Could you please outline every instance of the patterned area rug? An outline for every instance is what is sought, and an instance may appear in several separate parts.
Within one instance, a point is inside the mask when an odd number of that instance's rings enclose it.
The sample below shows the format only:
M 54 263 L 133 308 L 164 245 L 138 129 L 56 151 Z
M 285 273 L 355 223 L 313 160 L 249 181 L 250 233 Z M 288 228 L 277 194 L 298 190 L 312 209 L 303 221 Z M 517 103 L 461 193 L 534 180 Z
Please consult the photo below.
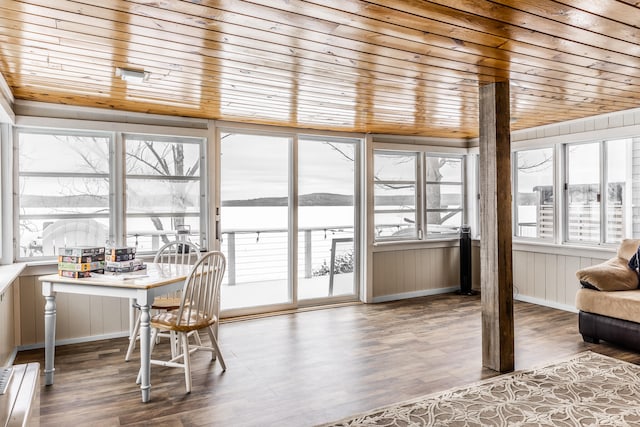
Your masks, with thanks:
M 325 425 L 332 426 L 500 426 L 640 426 L 640 366 L 591 352 L 584 352 L 567 360 L 536 369 L 503 375 L 470 385 L 422 397 L 418 399 L 375 410 L 369 413 Z

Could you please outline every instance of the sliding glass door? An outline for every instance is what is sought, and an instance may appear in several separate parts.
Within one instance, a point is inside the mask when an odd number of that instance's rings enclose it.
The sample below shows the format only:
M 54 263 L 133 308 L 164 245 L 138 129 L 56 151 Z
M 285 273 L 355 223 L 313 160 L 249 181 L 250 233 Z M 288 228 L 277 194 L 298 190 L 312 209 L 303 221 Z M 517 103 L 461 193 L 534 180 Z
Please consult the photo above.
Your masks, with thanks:
M 221 247 L 227 258 L 227 270 L 221 293 L 221 309 L 232 309 L 291 303 L 291 288 L 288 271 L 289 261 L 289 157 L 291 138 L 285 137 L 230 133 L 221 133 Z
M 227 258 L 227 270 L 221 293 L 221 308 L 242 314 L 296 307 L 301 300 L 310 305 L 356 296 L 356 218 L 357 152 L 358 140 L 354 139 L 308 136 L 255 134 L 231 131 L 220 133 L 221 248 Z
M 356 150 L 357 140 L 310 137 L 300 137 L 298 148 L 298 300 L 304 300 L 349 295 L 355 295 L 355 255 L 354 232 L 356 224 Z

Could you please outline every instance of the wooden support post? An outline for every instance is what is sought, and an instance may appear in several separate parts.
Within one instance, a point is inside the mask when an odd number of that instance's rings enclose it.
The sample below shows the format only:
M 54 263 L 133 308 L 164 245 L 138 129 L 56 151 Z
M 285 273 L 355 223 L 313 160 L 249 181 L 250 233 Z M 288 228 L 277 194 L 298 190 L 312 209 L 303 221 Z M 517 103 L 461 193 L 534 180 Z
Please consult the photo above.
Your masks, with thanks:
M 511 197 L 510 108 L 509 81 L 484 85 L 479 88 L 480 162 L 480 185 L 481 251 L 480 255 L 481 279 L 482 327 L 483 366 L 501 372 L 508 372 L 514 370 L 514 334 L 513 301 Z

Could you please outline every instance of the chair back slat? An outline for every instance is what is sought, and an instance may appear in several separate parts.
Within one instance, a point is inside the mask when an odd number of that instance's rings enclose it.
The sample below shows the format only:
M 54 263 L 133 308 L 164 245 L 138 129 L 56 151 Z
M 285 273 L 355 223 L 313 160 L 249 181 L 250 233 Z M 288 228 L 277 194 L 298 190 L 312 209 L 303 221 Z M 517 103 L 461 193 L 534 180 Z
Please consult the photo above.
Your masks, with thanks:
M 200 257 L 201 253 L 199 248 L 195 244 L 185 241 L 173 241 L 164 245 L 157 251 L 153 263 L 163 263 L 175 265 L 193 265 Z
M 178 314 L 178 326 L 189 326 L 189 323 L 204 319 L 210 320 L 218 317 L 219 306 L 218 302 L 220 289 L 226 266 L 226 260 L 222 252 L 216 251 L 210 251 L 203 255 L 192 268 L 185 281 L 182 294 L 182 298 Z

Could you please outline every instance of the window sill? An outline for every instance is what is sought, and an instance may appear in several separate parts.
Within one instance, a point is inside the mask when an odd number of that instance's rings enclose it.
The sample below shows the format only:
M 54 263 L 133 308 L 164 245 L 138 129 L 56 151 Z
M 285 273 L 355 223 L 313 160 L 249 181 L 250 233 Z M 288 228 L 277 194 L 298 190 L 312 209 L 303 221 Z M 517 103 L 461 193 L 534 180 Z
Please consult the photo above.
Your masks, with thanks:
M 13 264 L 5 265 L 0 266 L 0 295 L 2 295 L 8 286 L 10 286 L 22 273 L 26 269 L 26 264 L 22 263 Z
M 457 247 L 459 244 L 459 238 L 440 239 L 413 240 L 386 242 L 375 242 L 373 245 L 373 252 L 382 252 L 404 250 L 410 250 L 430 248 L 453 247 Z
M 513 240 L 512 246 L 512 250 L 516 250 L 526 252 L 533 252 L 569 256 L 608 259 L 616 255 L 618 244 L 593 246 L 570 244 L 561 244 L 546 242 L 540 242 L 517 240 Z

